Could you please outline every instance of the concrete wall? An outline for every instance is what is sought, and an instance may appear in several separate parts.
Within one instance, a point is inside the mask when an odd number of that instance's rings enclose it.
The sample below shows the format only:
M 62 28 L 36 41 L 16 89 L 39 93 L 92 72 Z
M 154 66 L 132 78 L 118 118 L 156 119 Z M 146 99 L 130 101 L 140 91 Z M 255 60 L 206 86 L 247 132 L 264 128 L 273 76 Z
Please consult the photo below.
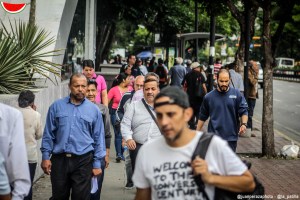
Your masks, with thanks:
M 35 103 L 37 106 L 37 110 L 40 114 L 41 112 L 43 127 L 45 124 L 46 117 L 48 110 L 49 106 L 56 100 L 63 97 L 67 96 L 69 94 L 68 85 L 68 81 L 63 81 L 60 85 L 56 86 L 52 85 L 47 88 L 43 89 L 40 90 L 35 93 L 36 96 Z M 15 107 L 17 107 L 17 101 L 18 95 L 0 95 L 0 102 Z M 39 152 L 38 159 L 38 164 L 36 173 L 35 178 L 35 180 L 40 177 L 43 173 L 40 167 L 41 159 L 41 154 L 39 148 L 40 148 L 41 140 L 40 140 L 38 144 L 38 154 Z

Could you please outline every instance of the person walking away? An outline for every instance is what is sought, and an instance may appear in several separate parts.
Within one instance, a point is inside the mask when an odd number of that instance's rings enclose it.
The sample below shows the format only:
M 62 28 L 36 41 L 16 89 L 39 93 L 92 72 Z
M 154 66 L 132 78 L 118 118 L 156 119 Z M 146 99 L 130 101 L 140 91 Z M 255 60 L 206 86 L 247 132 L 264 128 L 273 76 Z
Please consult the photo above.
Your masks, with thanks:
M 225 65 L 225 69 L 227 69 L 229 71 L 230 75 L 230 81 L 229 85 L 230 87 L 238 89 L 243 95 L 244 93 L 244 88 L 243 79 L 241 75 L 235 71 L 236 67 L 236 64 L 235 63 L 231 63 L 227 65 Z
M 184 89 L 187 93 L 189 97 L 189 102 L 193 110 L 193 115 L 190 121 L 189 122 L 189 128 L 195 130 L 197 125 L 200 108 L 203 100 L 203 98 L 207 92 L 205 81 L 205 79 L 201 72 L 201 68 L 200 70 L 201 65 L 197 62 L 192 62 L 191 67 L 192 71 L 189 73 L 185 75 L 183 82 L 183 87 Z
M 35 96 L 33 92 L 29 90 L 24 90 L 19 94 L 18 101 L 19 108 L 18 109 L 23 114 L 24 128 L 25 142 L 26 146 L 28 162 L 30 174 L 31 183 L 31 187 L 29 192 L 28 195 L 23 199 L 26 200 L 32 200 L 32 186 L 36 170 L 37 162 L 38 161 L 37 142 L 42 136 L 42 131 L 41 114 L 35 110 L 37 110 L 37 108 L 35 104 L 34 105 Z
M 166 85 L 167 87 L 168 81 L 168 73 L 166 69 L 164 67 L 163 61 L 160 57 L 158 60 L 158 65 L 154 71 L 159 77 L 159 88 L 161 89 L 165 87 Z
M 83 74 L 89 79 L 95 79 L 97 83 L 97 90 L 96 103 L 100 104 L 100 103 L 106 106 L 108 106 L 107 91 L 107 87 L 106 82 L 103 76 L 99 75 L 97 76 L 94 69 L 94 62 L 91 60 L 85 60 L 82 62 L 83 68 Z
M 96 99 L 97 91 L 97 82 L 93 79 L 88 81 L 88 84 L 86 94 L 86 98 L 92 102 L 92 103 L 96 104 L 100 111 L 101 112 L 104 126 L 105 139 L 106 153 L 106 157 L 101 159 L 101 167 L 102 173 L 101 175 L 96 177 L 98 182 L 98 189 L 95 193 L 91 194 L 91 200 L 100 200 L 102 185 L 104 178 L 104 174 L 105 170 L 109 165 L 109 155 L 110 151 L 111 135 L 110 126 L 111 122 L 110 121 L 110 117 L 108 107 L 102 104 L 97 104 L 95 100 Z
M 188 73 L 192 71 L 192 70 L 191 66 L 192 62 L 189 58 L 187 61 L 186 59 L 186 73 Z
M 125 140 L 129 150 L 130 150 L 130 156 L 132 164 L 133 173 L 135 168 L 135 163 L 136 157 L 141 146 L 148 141 L 157 137 L 161 137 L 161 134 L 155 120 L 155 117 L 153 109 L 153 102 L 155 97 L 159 92 L 159 84 L 157 79 L 146 79 L 144 83 L 144 99 L 131 103 L 125 113 L 121 123 L 121 129 L 122 135 Z
M 210 199 L 214 199 L 214 195 L 215 187 L 237 192 L 249 192 L 254 190 L 255 184 L 252 175 L 244 164 L 234 152 L 229 148 L 228 143 L 217 136 L 213 137 L 206 154 L 205 161 L 198 156 L 192 161 L 192 156 L 200 138 L 204 133 L 189 129 L 187 124 L 193 114 L 192 108 L 190 107 L 187 94 L 179 88 L 171 86 L 163 89 L 156 97 L 154 102 L 154 106 L 157 117 L 157 121 L 163 136 L 148 142 L 142 146 L 138 155 L 136 163 L 136 170 L 134 171 L 133 180 L 137 188 L 135 200 L 166 199 L 170 200 L 189 199 L 204 199 L 203 191 L 199 190 L 195 183 L 194 176 L 201 175 L 202 180 L 205 185 L 205 191 Z
M 210 119 L 208 126 L 208 131 L 217 135 L 226 140 L 234 152 L 236 151 L 238 136 L 245 133 L 248 117 L 248 106 L 246 101 L 244 97 L 237 89 L 229 87 L 230 77 L 229 72 L 225 69 L 221 69 L 217 75 L 217 89 L 214 90 L 205 95 L 200 111 L 198 123 L 197 130 L 201 130 L 205 122 L 209 117 Z M 241 124 L 239 119 L 241 116 Z
M 259 69 L 256 62 L 252 61 L 249 62 L 248 77 L 248 102 L 248 117 L 247 128 L 247 132 L 251 132 L 250 136 L 255 137 L 257 136 L 253 133 L 252 134 L 253 126 L 253 122 L 252 117 L 253 119 L 254 110 L 256 102 L 256 100 L 258 97 L 258 73 Z
M 85 98 L 87 86 L 87 78 L 82 74 L 73 74 L 70 79 L 69 86 L 70 91 L 70 96 L 55 101 L 50 107 L 48 111 L 41 147 L 42 157 L 42 161 L 41 166 L 45 174 L 51 175 L 52 193 L 52 200 L 64 200 L 70 198 L 70 192 L 72 200 L 90 200 L 91 184 L 91 180 L 92 176 L 98 176 L 102 174 L 101 165 L 101 161 L 106 155 L 106 150 L 104 138 L 104 126 L 101 112 L 96 105 Z
M 128 85 L 130 82 L 130 75 L 128 75 L 124 73 L 120 73 L 117 77 L 117 86 L 111 88 L 109 92 L 108 93 L 108 99 L 109 103 L 112 102 L 112 104 L 110 108 L 111 122 L 114 130 L 115 138 L 116 159 L 117 163 L 124 159 L 123 152 L 124 150 L 122 146 L 122 136 L 119 129 L 115 126 L 116 122 L 116 111 L 118 107 L 120 101 L 122 97 L 126 92 L 131 91 L 128 89 Z
M 11 187 L 11 198 L 14 200 L 21 200 L 28 195 L 31 185 L 26 149 L 24 133 L 24 126 L 22 113 L 18 110 L 4 104 L 0 103 L 0 152 L 4 158 L 4 163 L 9 183 Z M 0 178 L 0 182 L 2 181 Z
M 170 85 L 181 87 L 182 87 L 181 84 L 185 75 L 186 75 L 186 70 L 184 66 L 182 65 L 183 61 L 184 60 L 180 57 L 177 57 L 175 60 L 176 65 L 171 68 L 168 74 L 168 83 L 170 83 Z

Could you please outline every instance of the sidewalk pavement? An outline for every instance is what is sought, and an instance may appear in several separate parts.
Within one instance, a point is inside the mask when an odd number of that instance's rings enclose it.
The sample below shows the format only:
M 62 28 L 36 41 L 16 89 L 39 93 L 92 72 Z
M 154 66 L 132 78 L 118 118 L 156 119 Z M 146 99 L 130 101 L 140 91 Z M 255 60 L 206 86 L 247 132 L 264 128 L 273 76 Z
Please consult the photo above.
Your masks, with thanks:
M 261 123 L 255 120 L 254 124 L 256 137 L 246 138 L 239 138 L 237 152 L 243 159 L 251 162 L 252 166 L 251 170 L 263 184 L 265 188 L 266 199 L 283 199 L 288 197 L 288 195 L 294 195 L 291 199 L 300 199 L 300 160 L 270 159 L 255 157 L 255 154 L 261 153 L 262 149 L 261 146 Z M 102 200 L 130 200 L 134 199 L 136 189 L 128 190 L 123 189 L 126 183 L 125 165 L 124 162 L 118 163 L 115 162 L 115 152 L 113 142 L 113 138 L 112 141 L 110 159 L 111 161 L 108 169 L 106 169 L 105 174 L 101 197 Z M 48 200 L 51 196 L 51 185 L 49 176 L 43 176 L 34 184 L 33 191 L 33 200 Z M 284 145 L 290 144 L 290 141 L 283 136 L 275 132 L 275 147 L 277 154 Z M 252 154 L 252 157 L 248 156 Z

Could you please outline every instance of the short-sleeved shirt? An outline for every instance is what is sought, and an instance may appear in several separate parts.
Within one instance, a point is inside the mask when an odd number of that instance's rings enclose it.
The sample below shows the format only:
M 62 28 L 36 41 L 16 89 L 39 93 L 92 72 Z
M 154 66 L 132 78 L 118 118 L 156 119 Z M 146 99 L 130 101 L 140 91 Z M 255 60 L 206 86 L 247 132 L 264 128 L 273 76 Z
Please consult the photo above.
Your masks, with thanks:
M 100 104 L 102 99 L 101 100 L 101 95 L 102 91 L 107 89 L 106 81 L 105 80 L 103 76 L 94 74 L 93 77 L 93 79 L 96 79 L 97 85 L 97 93 L 95 101 L 98 104 Z
M 112 88 L 111 88 L 108 93 L 108 99 L 112 100 L 113 101 L 112 106 L 113 109 L 117 109 L 120 101 L 125 92 L 123 92 L 118 88 L 120 87 L 116 86 Z
M 181 84 L 183 80 L 186 73 L 186 70 L 184 66 L 180 65 L 176 65 L 172 67 L 169 72 L 169 76 L 171 77 L 171 81 L 170 85 L 181 87 Z
M 205 83 L 205 79 L 201 72 L 199 72 L 194 70 L 184 76 L 183 84 L 186 83 L 187 89 L 187 93 L 189 96 L 189 100 L 194 99 L 196 98 L 195 93 L 195 89 L 196 83 L 200 78 L 200 82 L 201 84 Z
M 135 169 L 132 180 L 137 188 L 151 188 L 151 199 L 154 200 L 160 199 L 177 200 L 186 199 L 184 200 L 204 199 L 202 194 L 198 190 L 198 188 L 194 181 L 192 169 L 190 164 L 193 153 L 202 134 L 201 132 L 197 132 L 193 139 L 187 144 L 181 147 L 172 147 L 167 144 L 164 137 L 157 138 L 149 141 L 142 146 L 137 157 Z M 205 159 L 208 166 L 208 170 L 212 173 L 227 176 L 237 176 L 241 175 L 247 171 L 247 167 L 245 165 L 233 151 L 229 148 L 228 143 L 215 135 L 212 139 L 207 151 Z M 205 184 L 205 190 L 210 199 L 214 199 L 214 186 L 212 185 Z

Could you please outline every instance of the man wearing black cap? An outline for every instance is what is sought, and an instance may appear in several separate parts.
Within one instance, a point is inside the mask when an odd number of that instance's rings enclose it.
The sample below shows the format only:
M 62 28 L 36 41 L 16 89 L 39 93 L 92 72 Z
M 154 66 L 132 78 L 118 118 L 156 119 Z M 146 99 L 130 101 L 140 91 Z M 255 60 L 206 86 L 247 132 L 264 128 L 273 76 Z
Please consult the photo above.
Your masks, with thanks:
M 188 128 L 187 124 L 193 114 L 193 112 L 189 105 L 187 94 L 181 89 L 174 87 L 168 87 L 161 90 L 154 100 L 154 105 L 157 116 L 157 121 L 162 133 L 164 137 L 161 137 L 148 142 L 142 146 L 138 155 L 136 163 L 136 169 L 133 176 L 134 183 L 137 188 L 136 200 L 165 199 L 203 199 L 203 193 L 197 187 L 192 174 L 197 175 L 201 174 L 202 180 L 205 184 L 205 190 L 210 200 L 214 197 L 214 186 L 236 192 L 253 191 L 255 184 L 251 174 L 243 162 L 235 155 L 226 142 L 217 136 L 213 137 L 204 160 L 197 157 L 192 162 L 191 158 L 199 139 L 203 133 L 194 131 Z

